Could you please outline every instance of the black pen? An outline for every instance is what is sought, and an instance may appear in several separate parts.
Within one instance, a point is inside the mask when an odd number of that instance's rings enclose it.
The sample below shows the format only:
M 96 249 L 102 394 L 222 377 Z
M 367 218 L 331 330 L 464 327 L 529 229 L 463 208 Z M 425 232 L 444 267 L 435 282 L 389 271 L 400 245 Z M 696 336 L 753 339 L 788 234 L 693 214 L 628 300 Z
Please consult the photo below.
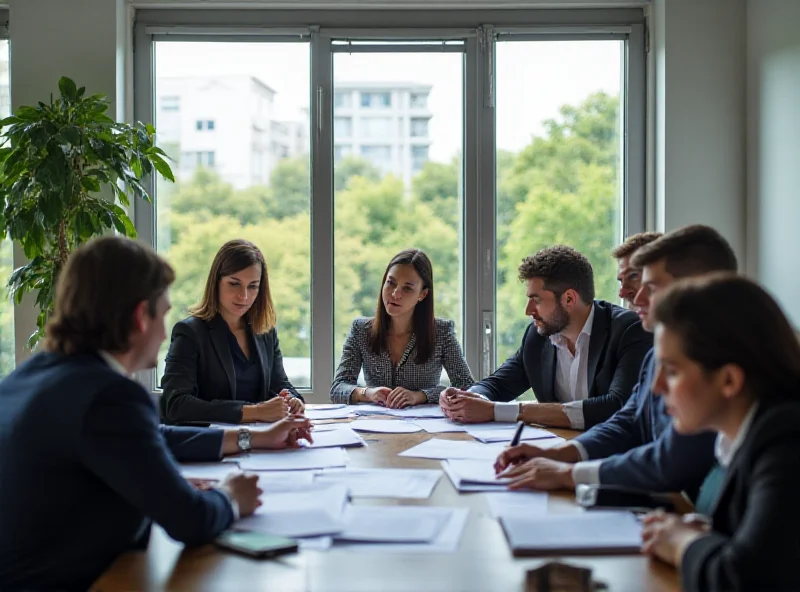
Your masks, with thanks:
M 519 445 L 523 429 L 525 426 L 525 421 L 518 421 L 516 429 L 514 435 L 510 443 L 510 447 L 513 447 Z

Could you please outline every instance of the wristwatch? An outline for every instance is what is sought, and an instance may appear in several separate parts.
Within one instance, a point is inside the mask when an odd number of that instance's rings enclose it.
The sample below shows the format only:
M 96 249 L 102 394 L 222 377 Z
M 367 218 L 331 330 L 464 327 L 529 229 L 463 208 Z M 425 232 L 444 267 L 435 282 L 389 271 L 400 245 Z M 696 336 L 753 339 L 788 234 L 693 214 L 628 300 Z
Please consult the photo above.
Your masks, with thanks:
M 251 448 L 251 433 L 249 429 L 245 428 L 240 428 L 238 431 L 238 437 L 237 444 L 240 451 L 249 451 Z

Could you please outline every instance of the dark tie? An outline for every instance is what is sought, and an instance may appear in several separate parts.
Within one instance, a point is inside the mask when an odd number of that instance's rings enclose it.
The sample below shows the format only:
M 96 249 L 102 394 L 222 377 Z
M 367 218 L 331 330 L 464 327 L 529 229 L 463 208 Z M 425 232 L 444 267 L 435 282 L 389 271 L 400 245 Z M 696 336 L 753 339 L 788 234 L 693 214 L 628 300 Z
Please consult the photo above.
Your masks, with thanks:
M 705 479 L 700 489 L 695 506 L 696 512 L 707 516 L 711 516 L 714 506 L 719 495 L 725 478 L 726 468 L 716 462 Z

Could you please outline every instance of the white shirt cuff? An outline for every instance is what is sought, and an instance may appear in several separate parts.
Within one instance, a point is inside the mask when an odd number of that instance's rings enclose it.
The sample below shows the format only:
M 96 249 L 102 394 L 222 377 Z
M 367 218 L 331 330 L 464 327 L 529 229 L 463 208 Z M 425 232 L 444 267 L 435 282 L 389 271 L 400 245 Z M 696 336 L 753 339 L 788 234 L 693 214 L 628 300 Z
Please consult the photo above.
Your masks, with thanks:
M 572 445 L 576 448 L 579 454 L 581 461 L 585 461 L 589 460 L 589 456 L 584 446 L 578 441 L 573 439 L 570 443 Z
M 580 430 L 584 429 L 583 401 L 572 401 L 561 405 L 570 423 L 572 429 Z
M 572 472 L 573 481 L 576 485 L 581 484 L 588 484 L 593 485 L 600 484 L 600 478 L 599 473 L 602 460 L 596 460 L 592 461 L 584 461 L 576 463 L 573 467 Z
M 238 502 L 235 500 L 227 489 L 223 487 L 218 487 L 213 489 L 215 489 L 225 496 L 229 503 L 231 507 L 234 522 L 239 520 L 240 516 L 240 512 Z
M 494 420 L 497 422 L 516 422 L 520 412 L 520 404 L 513 402 L 506 403 L 502 402 L 494 402 Z

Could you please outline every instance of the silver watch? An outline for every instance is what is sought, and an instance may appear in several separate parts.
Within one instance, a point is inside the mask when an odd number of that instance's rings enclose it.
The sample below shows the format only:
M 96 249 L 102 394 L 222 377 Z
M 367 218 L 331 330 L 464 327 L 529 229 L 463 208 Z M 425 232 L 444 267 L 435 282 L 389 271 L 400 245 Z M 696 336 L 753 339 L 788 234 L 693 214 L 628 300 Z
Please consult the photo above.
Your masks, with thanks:
M 249 429 L 245 428 L 240 428 L 238 431 L 238 437 L 237 444 L 240 451 L 249 451 L 251 448 L 251 433 Z

